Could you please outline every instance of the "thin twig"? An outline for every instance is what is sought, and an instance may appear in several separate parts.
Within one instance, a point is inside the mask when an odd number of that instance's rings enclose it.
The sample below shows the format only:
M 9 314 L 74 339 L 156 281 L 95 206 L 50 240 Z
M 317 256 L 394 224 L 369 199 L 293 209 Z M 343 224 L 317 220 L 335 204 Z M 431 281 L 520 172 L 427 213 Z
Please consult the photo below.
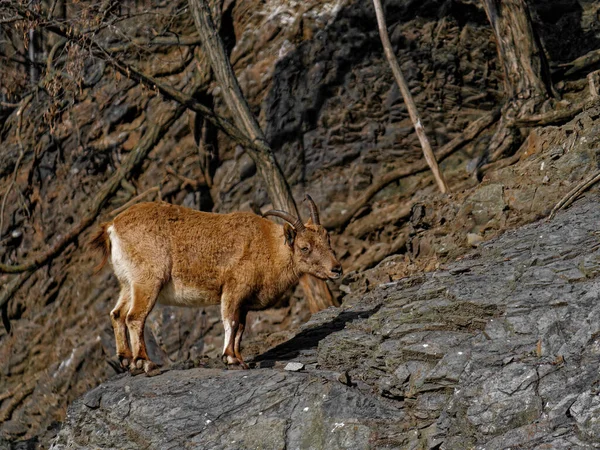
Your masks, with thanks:
M 200 37 L 195 36 L 169 37 L 162 36 L 158 36 L 151 39 L 135 38 L 128 42 L 114 45 L 105 49 L 108 53 L 114 53 L 126 51 L 133 47 L 139 47 L 143 48 L 149 46 L 194 46 L 202 44 Z
M 573 203 L 577 198 L 580 195 L 600 180 L 600 170 L 590 177 L 579 184 L 573 189 L 564 197 L 560 200 L 552 210 L 548 218 L 548 220 L 552 219 L 558 210 L 564 209 Z
M 150 194 L 159 191 L 159 187 L 155 186 L 146 190 L 130 200 L 120 207 L 110 212 L 108 216 L 114 216 L 120 213 L 125 210 Z
M 411 94 L 405 79 L 402 73 L 389 38 L 382 5 L 380 0 L 373 0 L 377 19 L 380 37 L 383 45 L 386 57 L 391 68 L 399 88 L 402 94 L 404 101 L 422 148 L 426 160 L 435 178 L 439 188 L 442 193 L 448 193 L 449 189 L 443 174 L 440 170 L 429 141 L 426 135 L 422 122 Z

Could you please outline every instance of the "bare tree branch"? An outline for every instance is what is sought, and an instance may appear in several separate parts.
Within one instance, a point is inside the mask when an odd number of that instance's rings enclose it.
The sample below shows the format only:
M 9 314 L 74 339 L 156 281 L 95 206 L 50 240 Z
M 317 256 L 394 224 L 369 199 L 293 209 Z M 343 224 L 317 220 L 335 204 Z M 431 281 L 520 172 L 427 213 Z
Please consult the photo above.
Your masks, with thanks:
M 269 196 L 277 209 L 282 209 L 298 216 L 298 211 L 290 189 L 276 160 L 270 147 L 267 143 L 264 134 L 249 107 L 240 87 L 230 62 L 223 43 L 214 26 L 208 5 L 205 0 L 190 0 L 189 5 L 198 31 L 203 43 L 203 49 L 208 59 L 219 84 L 222 88 L 221 93 L 239 129 L 244 131 L 253 142 L 260 143 L 260 151 L 255 145 L 245 148 L 256 164 L 258 171 L 265 183 Z
M 52 245 L 49 249 L 19 265 L 12 265 L 0 264 L 0 273 L 23 273 L 26 277 L 20 284 L 24 282 L 33 271 L 43 265 L 63 251 L 68 245 L 77 239 L 79 235 L 93 223 L 101 209 L 109 197 L 113 195 L 119 188 L 123 180 L 137 167 L 142 163 L 149 152 L 157 144 L 177 118 L 181 116 L 185 110 L 184 105 L 178 105 L 175 109 L 158 114 L 159 120 L 154 126 L 150 126 L 136 148 L 128 156 L 124 163 L 119 167 L 114 175 L 104 184 L 88 206 L 79 223 L 70 230 L 57 242 Z M 14 293 L 7 289 L 0 298 L 0 306 L 10 298 Z
M 157 46 L 195 46 L 201 44 L 201 38 L 194 36 L 170 37 L 162 36 L 158 36 L 151 39 L 136 38 L 124 43 L 114 45 L 105 49 L 106 52 L 110 53 L 114 53 L 126 51 L 134 47 Z
M 391 68 L 399 88 L 401 92 L 415 130 L 421 144 L 426 161 L 431 170 L 442 193 L 447 193 L 449 190 L 447 184 L 434 155 L 424 129 L 422 122 L 407 84 L 394 53 L 388 34 L 383 10 L 381 0 L 373 0 L 377 19 L 380 37 L 383 45 L 386 57 Z

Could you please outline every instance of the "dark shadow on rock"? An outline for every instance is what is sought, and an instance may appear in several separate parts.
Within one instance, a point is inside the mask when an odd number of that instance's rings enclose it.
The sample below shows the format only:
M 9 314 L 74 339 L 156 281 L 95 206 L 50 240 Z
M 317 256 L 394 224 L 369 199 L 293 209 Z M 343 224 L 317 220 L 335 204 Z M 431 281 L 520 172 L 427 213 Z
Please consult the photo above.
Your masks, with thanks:
M 356 88 L 353 70 L 382 57 L 383 51 L 378 32 L 374 9 L 371 2 L 354 2 L 338 11 L 334 21 L 316 32 L 313 38 L 300 43 L 297 48 L 276 63 L 272 86 L 264 101 L 266 117 L 266 138 L 277 153 L 278 160 L 286 173 L 292 171 L 299 162 L 304 165 L 304 135 L 322 126 L 333 127 L 340 124 L 338 117 L 330 117 L 328 102 L 344 104 L 356 101 Z M 461 26 L 468 22 L 483 26 L 488 24 L 484 11 L 475 6 L 451 0 L 394 0 L 386 2 L 385 7 L 391 42 L 396 52 L 416 48 L 417 44 L 406 39 L 403 33 L 399 32 L 399 26 L 417 18 L 437 20 L 445 16 L 455 21 Z M 422 74 L 409 72 L 405 74 L 410 81 L 420 78 Z M 382 65 L 383 76 L 392 75 L 387 65 Z M 287 144 L 293 145 L 296 150 L 283 147 Z M 364 86 L 358 90 L 373 88 Z M 380 70 L 373 66 L 372 71 Z
M 364 311 L 346 311 L 342 312 L 331 321 L 312 328 L 306 329 L 302 331 L 293 338 L 254 358 L 252 362 L 255 364 L 260 363 L 261 368 L 273 367 L 276 361 L 284 361 L 294 359 L 304 350 L 315 349 L 320 341 L 331 334 L 342 330 L 350 322 L 356 319 L 364 319 L 368 318 L 377 312 L 382 307 L 381 303 L 371 309 Z
M 560 0 L 549 2 L 545 0 L 533 0 L 529 3 L 535 27 L 549 56 L 550 65 L 569 62 L 591 51 L 600 47 L 600 41 L 596 36 L 595 30 L 584 31 L 582 24 L 584 16 L 584 9 L 581 2 L 577 0 Z M 562 78 L 564 71 L 558 71 L 554 76 Z
M 298 164 L 305 166 L 303 178 L 310 177 L 310 173 L 328 162 L 312 154 L 305 154 L 305 148 L 312 153 L 322 151 L 321 143 L 313 144 L 312 131 L 321 127 L 334 128 L 346 120 L 332 111 L 341 110 L 354 103 L 361 96 L 379 102 L 372 86 L 356 86 L 355 70 L 382 57 L 382 51 L 372 2 L 352 2 L 338 12 L 334 20 L 324 28 L 317 30 L 312 38 L 299 43 L 295 49 L 277 62 L 274 70 L 272 85 L 264 100 L 266 120 L 265 137 L 276 151 L 278 161 L 288 176 L 297 169 Z M 550 65 L 568 62 L 600 46 L 593 29 L 586 31 L 582 28 L 582 20 L 587 13 L 578 0 L 533 0 L 530 4 L 534 25 L 548 54 Z M 418 18 L 429 20 L 448 19 L 462 28 L 468 23 L 473 27 L 490 27 L 482 6 L 455 0 L 393 0 L 385 2 L 386 18 L 392 44 L 398 56 L 408 51 L 415 57 L 428 60 L 433 67 L 441 62 L 431 57 L 432 50 L 406 38 L 400 29 L 402 25 Z M 422 82 L 423 74 L 409 67 L 402 68 L 409 82 Z M 390 75 L 388 65 L 372 65 L 371 69 L 381 78 Z M 352 153 L 353 159 L 359 159 L 361 153 L 370 147 L 364 141 L 359 150 Z

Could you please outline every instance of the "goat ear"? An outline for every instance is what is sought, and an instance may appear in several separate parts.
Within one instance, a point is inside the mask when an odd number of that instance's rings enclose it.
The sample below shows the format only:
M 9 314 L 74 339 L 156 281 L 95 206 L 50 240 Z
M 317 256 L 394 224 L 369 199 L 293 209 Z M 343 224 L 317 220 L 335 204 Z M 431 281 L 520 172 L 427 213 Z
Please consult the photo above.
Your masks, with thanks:
M 312 219 L 313 218 L 309 218 L 305 225 L 313 225 L 314 223 Z
M 290 224 L 286 223 L 284 225 L 284 235 L 286 244 L 291 248 L 293 248 L 294 241 L 296 236 L 296 231 Z

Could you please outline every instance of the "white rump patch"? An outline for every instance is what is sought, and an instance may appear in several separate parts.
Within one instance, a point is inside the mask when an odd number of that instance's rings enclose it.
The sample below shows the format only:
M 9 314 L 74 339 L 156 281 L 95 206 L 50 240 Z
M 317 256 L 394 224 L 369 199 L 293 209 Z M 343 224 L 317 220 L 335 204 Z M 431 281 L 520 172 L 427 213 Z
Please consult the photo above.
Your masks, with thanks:
M 132 273 L 131 270 L 131 264 L 123 250 L 121 242 L 113 225 L 110 225 L 107 229 L 111 244 L 111 261 L 115 274 L 120 281 L 130 282 Z

